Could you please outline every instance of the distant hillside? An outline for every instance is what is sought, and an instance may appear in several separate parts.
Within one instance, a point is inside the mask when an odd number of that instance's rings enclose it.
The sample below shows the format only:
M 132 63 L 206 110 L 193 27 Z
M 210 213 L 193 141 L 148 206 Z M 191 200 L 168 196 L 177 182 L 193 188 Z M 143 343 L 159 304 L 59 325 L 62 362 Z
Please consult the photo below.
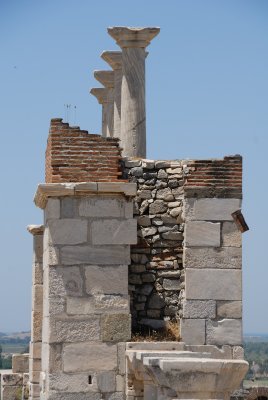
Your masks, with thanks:
M 257 334 L 254 333 L 250 334 L 244 334 L 244 342 L 249 343 L 247 342 L 254 343 L 263 343 L 268 342 L 268 334 Z

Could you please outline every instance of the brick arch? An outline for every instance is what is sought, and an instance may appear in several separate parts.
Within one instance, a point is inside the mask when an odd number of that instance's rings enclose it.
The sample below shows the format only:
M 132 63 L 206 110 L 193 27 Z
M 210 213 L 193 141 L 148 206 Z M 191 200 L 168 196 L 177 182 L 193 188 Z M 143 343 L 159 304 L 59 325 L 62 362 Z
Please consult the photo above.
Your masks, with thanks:
M 249 393 L 245 400 L 255 400 L 259 397 L 266 397 L 268 400 L 268 387 L 255 387 L 250 389 L 249 388 Z

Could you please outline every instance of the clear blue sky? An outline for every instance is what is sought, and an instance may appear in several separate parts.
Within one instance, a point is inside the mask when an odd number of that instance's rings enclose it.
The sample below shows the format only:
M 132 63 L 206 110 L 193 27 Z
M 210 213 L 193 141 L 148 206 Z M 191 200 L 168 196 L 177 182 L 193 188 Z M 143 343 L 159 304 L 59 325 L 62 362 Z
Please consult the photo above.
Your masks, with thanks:
M 32 238 L 26 231 L 26 225 L 42 223 L 42 212 L 34 206 L 32 200 L 37 184 L 44 181 L 44 157 L 50 117 L 64 117 L 64 104 L 68 103 L 77 106 L 76 122 L 71 114 L 70 123 L 75 122 L 92 133 L 99 133 L 101 128 L 101 110 L 95 98 L 89 95 L 89 89 L 98 85 L 92 75 L 93 69 L 105 69 L 109 67 L 99 57 L 102 51 L 117 49 L 116 44 L 106 32 L 108 26 L 122 25 L 135 26 L 159 26 L 161 30 L 148 49 L 150 53 L 147 59 L 147 124 L 148 158 L 167 159 L 220 157 L 238 153 L 244 156 L 244 195 L 243 212 L 251 230 L 243 235 L 244 255 L 244 332 L 268 333 L 267 264 L 267 224 L 268 220 L 267 201 L 268 189 L 266 172 L 268 139 L 268 2 L 264 0 L 164 0 L 107 1 L 77 0 L 0 0 L 0 91 L 1 147 L 0 167 L 1 175 L 1 218 L 0 331 L 29 330 L 30 324 Z

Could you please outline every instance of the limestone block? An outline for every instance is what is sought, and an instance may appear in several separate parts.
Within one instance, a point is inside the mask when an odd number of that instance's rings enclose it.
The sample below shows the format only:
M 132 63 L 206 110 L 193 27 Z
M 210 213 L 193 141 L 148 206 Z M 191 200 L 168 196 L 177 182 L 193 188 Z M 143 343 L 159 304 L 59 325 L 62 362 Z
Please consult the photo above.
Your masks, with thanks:
M 42 312 L 36 311 L 32 311 L 31 318 L 31 340 L 35 342 L 42 341 Z
M 34 384 L 36 383 L 32 383 L 30 388 L 31 394 L 33 397 L 33 399 L 37 399 L 39 400 L 40 392 L 40 385 L 38 383 Z
M 41 371 L 41 356 L 39 359 L 29 358 L 29 371 L 38 370 L 36 371 Z
M 41 359 L 41 353 L 42 343 L 40 342 L 32 342 L 31 340 L 30 344 L 29 349 L 30 347 L 30 358 L 37 359 Z
M 118 246 L 64 246 L 61 250 L 61 260 L 63 265 L 84 264 L 97 264 L 106 265 L 123 264 L 127 265 L 130 264 L 130 253 L 129 246 Z
M 43 317 L 54 316 L 58 315 L 57 316 L 65 314 L 65 311 L 66 297 L 59 296 L 57 297 L 49 297 L 51 298 L 46 297 L 44 298 L 43 307 Z
M 48 221 L 47 225 L 49 230 L 49 240 L 51 244 L 56 245 L 61 245 L 79 244 L 87 242 L 87 228 L 88 224 L 86 220 L 76 219 L 69 219 L 65 219 L 55 220 Z
M 19 386 L 3 386 L 1 392 L 1 398 L 4 400 L 9 400 L 20 399 L 22 394 L 22 384 Z
M 124 312 L 128 313 L 129 311 L 129 296 L 127 295 L 105 295 L 101 294 L 99 295 L 95 295 L 95 312 L 98 313 L 103 312 L 107 313 L 116 311 L 119 312 Z
M 47 203 L 45 209 L 45 221 L 49 220 L 50 219 L 59 219 L 60 217 L 60 199 L 48 198 Z
M 66 197 L 61 199 L 61 218 L 73 218 L 78 217 L 78 199 L 76 198 L 70 197 Z
M 67 268 L 61 267 L 52 267 L 44 269 L 44 277 L 48 276 L 47 285 L 44 285 L 44 298 L 56 297 L 63 296 L 82 296 L 83 290 L 83 279 L 81 273 L 80 268 L 76 266 L 71 266 Z
M 3 371 L 1 371 L 1 385 L 2 387 L 7 386 L 21 386 L 23 383 L 23 375 L 18 373 L 6 373 Z M 6 398 L 2 399 L 5 400 L 5 399 Z
M 237 270 L 198 269 L 188 268 L 186 270 L 186 281 L 185 296 L 187 300 L 191 299 L 200 300 L 241 300 L 242 294 L 242 288 L 241 286 L 242 282 L 241 271 Z
M 241 200 L 232 198 L 200 198 L 202 199 L 197 199 L 194 203 L 193 219 L 197 220 L 220 221 L 234 221 L 231 214 L 241 208 Z
M 103 398 L 100 392 L 81 392 L 77 393 L 71 392 L 64 392 L 66 391 L 61 392 L 52 390 L 49 391 L 44 393 L 44 398 L 42 394 L 40 396 L 40 400 L 45 400 L 49 397 L 49 400 L 102 400 Z
M 125 215 L 125 202 L 123 198 L 102 198 L 98 197 L 82 198 L 79 205 L 79 215 L 85 217 L 96 217 L 105 218 L 103 217 L 123 218 Z
M 121 314 L 117 314 L 101 315 L 101 337 L 102 341 L 107 342 L 115 342 L 126 341 L 130 340 L 131 336 L 131 316 L 128 314 Z
M 166 290 L 180 290 L 181 288 L 181 281 L 178 279 L 164 279 L 163 282 L 163 288 Z
M 125 398 L 124 393 L 122 392 L 113 392 L 115 393 L 111 393 L 108 395 L 109 396 L 105 398 L 108 400 L 124 400 Z
M 39 234 L 41 235 L 34 235 L 33 238 L 33 263 L 42 263 L 43 261 L 43 234 Z
M 206 344 L 205 343 L 205 320 L 203 319 L 182 319 L 180 325 L 181 332 L 180 335 L 182 339 L 182 340 L 185 344 L 200 345 Z
M 100 343 L 84 342 L 82 343 L 78 343 L 68 344 L 64 345 L 63 354 L 63 368 L 64 372 L 74 372 L 81 371 L 81 372 L 90 370 L 99 371 L 115 370 L 117 367 L 117 346 L 112 344 Z
M 211 358 L 222 359 L 232 359 L 232 347 L 227 345 L 224 345 L 220 348 L 214 345 L 186 345 L 184 349 L 184 350 L 188 351 L 199 352 L 207 352 L 211 354 Z
M 97 385 L 99 390 L 104 393 L 114 392 L 116 389 L 116 375 L 114 371 L 106 371 L 98 374 L 97 375 Z
M 241 247 L 242 245 L 242 235 L 241 233 L 234 222 L 223 222 L 222 229 L 222 245 L 224 246 L 237 247 Z
M 55 390 L 65 392 L 73 392 L 75 397 L 75 393 L 84 392 L 84 393 L 93 392 L 98 392 L 96 375 L 94 371 L 85 373 L 68 374 L 62 373 L 52 373 L 48 374 L 48 385 L 50 390 Z M 89 384 L 89 374 L 93 383 Z
M 67 300 L 67 309 L 66 307 L 67 314 L 74 315 L 84 315 L 91 314 L 95 312 L 95 305 L 94 298 L 92 297 L 68 297 Z
M 240 346 L 234 346 L 232 350 L 233 350 L 233 359 L 244 359 L 244 348 Z
M 42 371 L 47 371 L 48 373 L 53 372 L 61 372 L 62 368 L 62 344 L 50 344 L 43 341 L 42 344 Z
M 33 263 L 32 274 L 32 280 L 33 284 L 43 284 L 43 267 L 42 263 L 35 263 L 34 265 Z
M 40 373 L 41 371 L 34 370 L 30 370 L 29 375 L 29 379 L 31 383 L 35 383 L 39 384 L 40 380 Z
M 242 263 L 242 253 L 241 248 L 226 248 L 215 249 L 209 248 L 204 249 L 200 248 L 184 248 L 184 266 L 187 268 L 208 268 L 227 269 L 229 268 L 236 269 L 234 268 L 241 269 Z
M 242 318 L 242 301 L 218 301 L 217 304 L 217 317 L 224 318 Z
M 137 221 L 134 219 L 121 220 L 111 219 L 106 219 L 104 220 L 97 220 L 92 222 L 91 227 L 92 243 L 97 245 L 115 244 L 137 244 Z
M 224 344 L 233 345 L 241 345 L 242 341 L 242 321 L 237 319 L 224 319 L 220 321 L 210 321 L 212 320 L 207 321 L 206 328 L 207 344 L 224 345 Z
M 209 318 L 214 319 L 216 316 L 216 301 L 212 300 L 185 300 L 183 303 L 183 317 L 186 318 Z
M 32 310 L 35 311 L 39 311 L 41 312 L 43 308 L 43 285 L 37 284 L 32 286 Z
M 126 201 L 125 204 L 125 218 L 132 219 L 133 217 L 134 212 L 133 209 L 133 200 L 129 200 L 131 201 Z
M 25 373 L 29 372 L 29 354 L 13 354 L 12 357 L 12 372 L 15 373 Z
M 126 370 L 126 357 L 125 353 L 126 347 L 126 343 L 124 342 L 117 344 L 117 356 L 118 372 L 123 375 L 125 374 Z
M 127 283 L 128 285 L 128 269 L 126 265 L 121 265 L 117 266 L 105 266 L 107 267 L 99 266 L 85 266 L 85 278 L 86 292 L 89 294 L 127 294 L 128 290 Z
M 120 392 L 124 392 L 125 390 L 125 381 L 124 376 L 120 375 L 117 375 L 116 378 L 116 391 Z
M 44 317 L 43 322 L 43 340 L 47 343 L 74 342 L 92 341 L 100 339 L 100 327 L 99 318 L 96 316 L 91 316 L 90 319 L 80 319 L 73 317 L 63 319 Z
M 185 243 L 187 247 L 196 247 L 200 246 L 211 247 L 220 247 L 221 244 L 220 239 L 220 223 L 216 223 L 201 221 L 188 221 L 185 225 Z

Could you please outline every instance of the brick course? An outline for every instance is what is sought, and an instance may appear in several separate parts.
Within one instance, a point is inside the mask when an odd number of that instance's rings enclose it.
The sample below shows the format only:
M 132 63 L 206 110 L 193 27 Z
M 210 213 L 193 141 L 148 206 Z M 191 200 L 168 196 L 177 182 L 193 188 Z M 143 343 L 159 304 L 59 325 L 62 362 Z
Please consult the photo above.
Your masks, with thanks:
M 121 149 L 119 146 L 119 139 L 115 138 L 105 138 L 98 135 L 90 134 L 86 131 L 82 130 L 78 127 L 70 127 L 68 123 L 63 123 L 61 118 L 54 118 L 51 122 L 46 152 L 46 183 L 81 182 L 86 182 L 90 181 L 99 182 L 116 182 L 121 175 L 119 162 L 121 159 Z

